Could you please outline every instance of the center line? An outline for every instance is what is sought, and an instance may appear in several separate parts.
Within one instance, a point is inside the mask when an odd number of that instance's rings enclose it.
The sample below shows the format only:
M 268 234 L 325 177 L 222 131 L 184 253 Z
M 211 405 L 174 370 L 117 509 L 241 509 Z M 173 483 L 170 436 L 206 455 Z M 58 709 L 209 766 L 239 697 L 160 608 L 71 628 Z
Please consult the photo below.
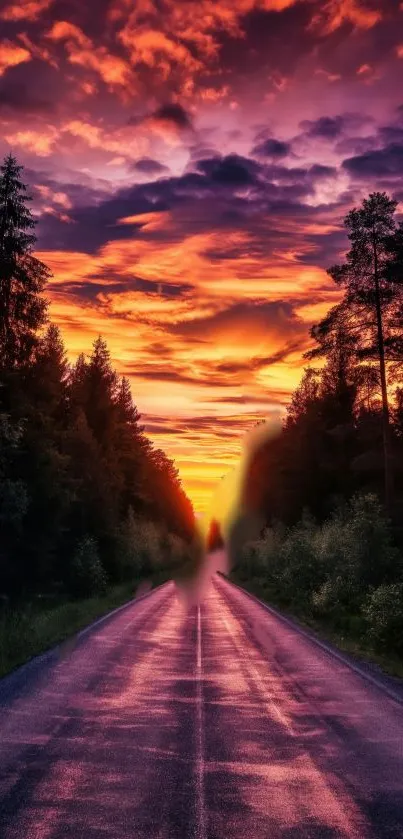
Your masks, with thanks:
M 199 604 L 197 610 L 197 652 L 196 669 L 197 691 L 197 743 L 196 766 L 196 829 L 195 834 L 198 839 L 206 839 L 206 824 L 204 794 L 204 766 L 203 743 L 203 707 L 202 684 L 202 666 L 201 643 L 201 610 Z

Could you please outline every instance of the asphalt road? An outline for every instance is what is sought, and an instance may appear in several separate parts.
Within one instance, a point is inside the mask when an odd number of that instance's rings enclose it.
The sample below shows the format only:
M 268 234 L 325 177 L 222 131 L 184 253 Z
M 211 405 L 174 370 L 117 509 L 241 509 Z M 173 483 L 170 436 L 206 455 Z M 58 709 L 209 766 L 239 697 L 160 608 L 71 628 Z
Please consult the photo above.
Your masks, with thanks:
M 185 601 L 171 582 L 82 635 L 75 647 L 49 657 L 0 683 L 0 775 L 1 839 L 133 839 L 222 839 L 272 839 L 403 837 L 403 705 L 221 578 L 216 576 L 199 603 Z

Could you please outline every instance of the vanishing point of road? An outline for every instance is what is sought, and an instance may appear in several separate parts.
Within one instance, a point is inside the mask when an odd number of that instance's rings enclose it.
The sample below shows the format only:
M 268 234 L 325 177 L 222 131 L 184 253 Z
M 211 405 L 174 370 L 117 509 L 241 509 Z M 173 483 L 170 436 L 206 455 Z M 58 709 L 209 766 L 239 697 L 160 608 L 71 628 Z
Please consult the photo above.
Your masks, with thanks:
M 264 607 L 222 577 L 214 576 L 198 602 L 185 599 L 172 581 L 126 607 L 79 636 L 76 643 L 41 658 L 0 682 L 0 839 L 248 839 L 314 839 L 403 837 L 403 693 L 345 661 Z

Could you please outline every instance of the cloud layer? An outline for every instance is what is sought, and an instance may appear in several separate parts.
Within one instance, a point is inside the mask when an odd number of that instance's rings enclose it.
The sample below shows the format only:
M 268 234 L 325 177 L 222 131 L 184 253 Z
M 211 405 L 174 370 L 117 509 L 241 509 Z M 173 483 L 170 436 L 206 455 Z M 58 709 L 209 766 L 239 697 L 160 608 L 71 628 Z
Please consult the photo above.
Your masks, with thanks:
M 1 154 L 12 150 L 25 166 L 38 220 L 38 251 L 55 273 L 49 289 L 52 316 L 62 327 L 71 357 L 89 349 L 92 338 L 101 332 L 107 338 L 117 368 L 131 377 L 134 394 L 150 434 L 177 460 L 185 485 L 200 510 L 206 507 L 213 484 L 229 469 L 239 453 L 243 434 L 258 419 L 282 411 L 300 375 L 310 327 L 338 297 L 324 269 L 339 258 L 346 246 L 342 216 L 370 190 L 383 188 L 403 203 L 403 101 L 397 80 L 403 71 L 402 4 L 395 0 L 186 0 L 99 0 L 96 16 L 87 4 L 63 0 L 23 0 L 3 4 L 1 11 L 0 72 Z

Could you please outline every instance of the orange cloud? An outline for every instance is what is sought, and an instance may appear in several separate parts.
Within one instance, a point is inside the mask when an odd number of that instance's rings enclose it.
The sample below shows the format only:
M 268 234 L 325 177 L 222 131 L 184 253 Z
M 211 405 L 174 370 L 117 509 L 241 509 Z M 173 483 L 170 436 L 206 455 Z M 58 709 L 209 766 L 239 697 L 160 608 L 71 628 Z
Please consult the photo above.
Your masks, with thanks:
M 70 62 L 74 64 L 89 68 L 97 72 L 102 79 L 109 88 L 120 87 L 126 88 L 126 86 L 134 87 L 134 78 L 129 65 L 119 58 L 108 53 L 104 47 L 99 47 L 94 53 L 91 49 L 82 51 L 71 50 L 69 58 Z
M 68 214 L 59 212 L 55 207 L 49 206 L 45 206 L 43 209 L 43 213 L 54 216 L 60 221 L 67 224 L 71 224 L 75 222 L 73 220 Z
M 45 185 L 38 184 L 36 188 L 43 199 L 49 200 L 65 209 L 72 209 L 72 204 L 69 198 L 65 193 L 61 192 L 55 192 Z
M 34 153 L 41 157 L 45 157 L 51 154 L 58 134 L 57 130 L 47 125 L 42 131 L 32 130 L 24 130 L 6 134 L 5 139 L 11 146 L 15 145 Z
M 136 26 L 132 27 L 128 23 L 119 34 L 119 38 L 125 47 L 129 49 L 131 60 L 134 64 L 143 63 L 152 68 L 158 68 L 164 79 L 168 78 L 172 63 L 176 63 L 191 71 L 203 70 L 203 64 L 193 56 L 189 49 L 182 44 L 160 31 L 151 29 L 139 30 Z
M 6 6 L 0 13 L 0 17 L 4 20 L 17 22 L 22 20 L 31 21 L 37 20 L 43 12 L 50 8 L 54 1 L 55 0 L 19 0 L 19 3 L 12 3 Z
M 27 49 L 8 41 L 3 41 L 0 45 L 0 76 L 2 76 L 9 68 L 31 60 L 31 54 Z
M 314 15 L 311 22 L 311 28 L 319 28 L 323 34 L 329 34 L 335 31 L 346 22 L 350 23 L 355 27 L 359 29 L 369 29 L 376 25 L 383 17 L 381 11 L 370 8 L 359 0 L 327 0 L 319 12 Z
M 179 3 L 174 0 L 167 0 L 162 14 L 155 0 L 143 0 L 134 4 L 125 0 L 117 0 L 111 6 L 109 14 L 112 21 L 123 20 L 123 26 L 118 36 L 121 42 L 129 52 L 131 61 L 135 65 L 141 63 L 157 71 L 163 80 L 167 80 L 174 69 L 187 78 L 180 85 L 181 94 L 192 95 L 194 91 L 193 77 L 200 73 L 210 72 L 209 63 L 218 57 L 220 46 L 219 39 L 223 32 L 238 37 L 242 37 L 241 18 L 255 9 L 279 12 L 295 4 L 298 0 L 209 0 L 201 0 L 197 3 Z
M 69 134 L 82 141 L 90 148 L 112 153 L 120 159 L 123 151 L 128 157 L 137 158 L 146 154 L 149 149 L 149 138 L 143 133 L 138 132 L 134 134 L 132 126 L 128 126 L 107 132 L 103 124 L 96 124 L 78 119 L 74 119 L 62 124 L 60 131 L 60 135 Z
M 18 35 L 19 39 L 23 44 L 26 49 L 31 53 L 31 57 L 40 59 L 48 63 L 52 66 L 57 69 L 58 67 L 58 63 L 54 56 L 52 56 L 50 52 L 46 47 L 42 45 L 36 44 L 32 41 L 26 33 L 22 33 Z
M 202 100 L 213 102 L 217 102 L 223 99 L 229 95 L 230 89 L 228 85 L 223 85 L 225 86 L 218 88 L 214 88 L 208 87 L 200 89 L 200 96 Z
M 55 42 L 65 42 L 67 52 L 70 63 L 91 69 L 99 75 L 109 89 L 122 88 L 126 97 L 135 87 L 135 79 L 129 64 L 117 56 L 112 54 L 103 46 L 96 47 L 88 36 L 77 26 L 65 21 L 59 21 L 54 24 L 46 37 Z
M 54 23 L 51 29 L 47 34 L 47 37 L 51 40 L 56 42 L 70 40 L 75 42 L 84 49 L 89 49 L 92 45 L 91 41 L 78 26 L 66 21 L 59 21 Z

